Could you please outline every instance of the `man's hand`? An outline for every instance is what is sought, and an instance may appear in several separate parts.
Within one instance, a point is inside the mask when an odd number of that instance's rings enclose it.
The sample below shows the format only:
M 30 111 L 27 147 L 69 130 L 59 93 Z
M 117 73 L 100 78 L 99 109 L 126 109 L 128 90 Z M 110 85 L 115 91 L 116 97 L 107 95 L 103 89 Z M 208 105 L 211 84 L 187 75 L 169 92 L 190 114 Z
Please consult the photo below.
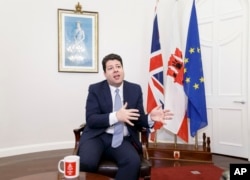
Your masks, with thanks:
M 138 120 L 139 116 L 140 116 L 139 111 L 138 109 L 126 109 L 127 105 L 127 102 L 126 102 L 119 111 L 116 112 L 116 116 L 118 120 L 119 121 L 127 123 L 132 126 L 134 126 L 134 124 L 129 120 Z
M 154 121 L 158 121 L 164 124 L 166 124 L 166 120 L 171 120 L 173 115 L 174 114 L 169 111 L 171 110 L 163 110 L 161 105 L 160 105 L 156 107 L 149 113 L 151 114 L 149 114 L 151 119 Z

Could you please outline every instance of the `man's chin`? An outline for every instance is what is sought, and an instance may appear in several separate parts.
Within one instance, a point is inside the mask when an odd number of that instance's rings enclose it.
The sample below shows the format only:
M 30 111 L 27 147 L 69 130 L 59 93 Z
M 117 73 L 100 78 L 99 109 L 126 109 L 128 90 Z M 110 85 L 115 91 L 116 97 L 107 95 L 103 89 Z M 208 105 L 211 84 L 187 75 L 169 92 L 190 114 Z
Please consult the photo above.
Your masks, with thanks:
M 121 86 L 121 85 L 123 81 L 119 80 L 115 80 L 112 84 L 113 86 L 117 87 Z

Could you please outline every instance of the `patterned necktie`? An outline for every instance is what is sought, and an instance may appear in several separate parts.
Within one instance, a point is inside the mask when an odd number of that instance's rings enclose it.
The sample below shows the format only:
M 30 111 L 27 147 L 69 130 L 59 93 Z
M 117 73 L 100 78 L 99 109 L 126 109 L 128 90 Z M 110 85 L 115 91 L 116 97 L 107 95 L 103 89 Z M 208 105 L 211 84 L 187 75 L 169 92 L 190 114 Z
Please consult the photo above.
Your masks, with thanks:
M 116 148 L 116 147 L 120 146 L 123 140 L 123 126 L 124 126 L 122 122 L 117 122 L 114 126 L 114 132 L 112 140 L 112 147 Z M 116 92 L 114 104 L 114 111 L 118 111 L 122 106 L 121 98 L 119 94 L 119 89 L 116 89 L 115 92 Z

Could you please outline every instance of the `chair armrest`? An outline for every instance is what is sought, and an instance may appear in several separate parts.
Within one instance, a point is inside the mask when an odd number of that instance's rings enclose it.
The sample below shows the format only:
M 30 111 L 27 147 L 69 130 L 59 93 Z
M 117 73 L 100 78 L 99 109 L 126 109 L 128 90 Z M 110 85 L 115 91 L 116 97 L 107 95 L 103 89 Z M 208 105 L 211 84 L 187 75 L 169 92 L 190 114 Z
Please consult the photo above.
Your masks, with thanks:
M 148 160 L 149 160 L 148 149 L 147 151 L 148 143 L 148 133 L 146 128 L 143 128 L 140 133 L 141 133 L 141 141 L 142 145 L 143 157 Z
M 149 160 L 149 157 L 147 148 L 145 144 L 142 144 L 143 158 L 147 160 Z
M 85 126 L 85 124 L 81 124 L 83 125 L 80 125 L 80 127 L 73 130 L 75 137 L 75 146 L 73 152 L 74 155 L 76 155 L 79 148 L 79 143 L 82 131 L 84 130 Z
M 142 128 L 140 132 L 141 138 L 140 136 L 142 144 L 145 144 L 147 148 L 148 146 L 148 133 L 146 128 Z

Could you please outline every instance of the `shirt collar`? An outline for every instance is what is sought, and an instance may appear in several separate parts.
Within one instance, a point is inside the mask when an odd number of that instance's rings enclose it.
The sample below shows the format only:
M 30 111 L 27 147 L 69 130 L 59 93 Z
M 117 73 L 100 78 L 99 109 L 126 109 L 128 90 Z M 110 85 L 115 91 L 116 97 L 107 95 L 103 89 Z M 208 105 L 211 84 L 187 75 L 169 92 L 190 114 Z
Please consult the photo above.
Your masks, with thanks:
M 112 93 L 115 93 L 115 90 L 118 89 L 119 89 L 119 94 L 123 94 L 123 84 L 122 82 L 121 86 L 117 87 L 109 85 L 110 88 Z

